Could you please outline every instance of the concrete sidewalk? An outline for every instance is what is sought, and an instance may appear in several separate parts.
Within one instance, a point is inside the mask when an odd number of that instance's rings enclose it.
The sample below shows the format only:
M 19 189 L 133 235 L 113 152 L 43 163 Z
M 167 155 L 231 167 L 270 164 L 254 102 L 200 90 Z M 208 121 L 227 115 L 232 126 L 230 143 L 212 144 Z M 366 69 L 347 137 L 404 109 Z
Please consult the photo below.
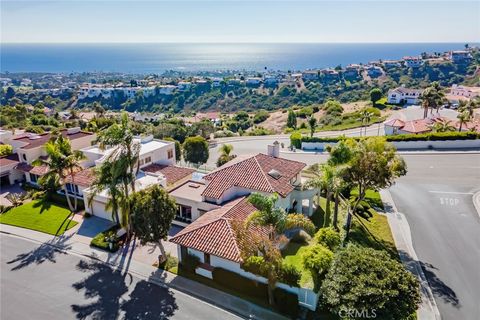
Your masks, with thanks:
M 395 243 L 401 260 L 405 267 L 416 276 L 420 283 L 421 289 L 421 303 L 417 312 L 418 319 L 423 320 L 439 320 L 441 317 L 431 289 L 427 279 L 420 264 L 412 242 L 410 227 L 404 214 L 400 213 L 397 209 L 389 191 L 387 190 L 381 190 L 380 194 Z
M 141 279 L 147 280 L 158 285 L 172 288 L 194 297 L 201 301 L 203 301 L 242 317 L 250 319 L 288 319 L 281 315 L 245 300 L 186 278 L 171 273 L 133 259 L 133 252 L 127 248 L 119 250 L 117 253 L 111 253 L 93 248 L 83 242 L 75 241 L 74 234 L 67 234 L 57 237 L 35 231 L 2 224 L 0 224 L 0 232 L 39 243 L 42 246 L 51 246 L 59 250 L 64 252 L 97 260 L 105 263 L 122 272 L 127 272 Z M 133 243 L 131 245 L 135 246 L 137 244 Z

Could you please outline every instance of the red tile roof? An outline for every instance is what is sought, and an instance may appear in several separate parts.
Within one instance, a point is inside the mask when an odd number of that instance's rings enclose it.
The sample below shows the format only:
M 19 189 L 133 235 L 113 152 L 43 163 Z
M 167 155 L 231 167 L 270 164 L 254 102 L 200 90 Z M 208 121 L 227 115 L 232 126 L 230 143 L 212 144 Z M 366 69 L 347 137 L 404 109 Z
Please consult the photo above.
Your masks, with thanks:
M 240 187 L 253 190 L 273 193 L 277 193 L 283 197 L 287 196 L 294 188 L 289 181 L 298 174 L 306 165 L 300 162 L 274 157 L 263 154 L 259 154 L 245 159 L 233 160 L 204 177 L 207 182 L 207 186 L 202 195 L 211 198 L 218 199 L 222 196 L 224 192 L 233 187 Z M 280 173 L 278 178 L 273 177 L 268 173 L 273 169 Z
M 88 187 L 92 185 L 95 179 L 95 172 L 94 168 L 88 168 L 81 171 L 80 171 L 74 175 L 74 183 L 77 185 L 84 187 Z M 65 180 L 66 183 L 72 183 L 72 181 L 71 176 L 67 176 Z
M 240 250 L 237 243 L 235 233 L 232 227 L 232 221 L 245 221 L 248 216 L 257 210 L 244 196 L 228 203 L 220 208 L 207 212 L 170 239 L 171 242 L 229 260 L 236 262 L 241 262 Z
M 16 154 L 10 154 L 12 155 L 5 156 L 0 158 L 0 168 L 11 165 L 20 163 L 19 162 L 18 155 Z
M 383 123 L 387 126 L 400 128 L 404 126 L 405 124 L 405 122 L 399 119 L 391 119 Z
M 422 119 L 418 120 L 414 120 L 405 122 L 405 125 L 400 130 L 405 131 L 411 133 L 416 133 L 414 134 L 429 132 L 431 131 L 431 127 L 432 121 L 428 119 Z
M 168 184 L 173 184 L 187 177 L 196 171 L 194 169 L 174 166 L 168 165 L 162 165 L 154 163 L 143 168 L 141 170 L 148 173 L 163 174 L 166 178 Z
M 19 141 L 22 142 L 27 144 L 20 149 L 30 149 L 42 146 L 48 142 L 52 137 L 51 133 L 45 133 L 41 134 L 27 134 L 20 137 L 14 138 L 15 141 Z M 68 139 L 73 140 L 81 138 L 87 136 L 93 135 L 93 133 L 81 131 L 75 133 L 69 134 L 67 129 L 61 130 L 61 134 Z
M 48 166 L 43 164 L 38 166 L 33 166 L 26 163 L 20 163 L 14 168 L 17 170 L 27 173 L 35 174 L 36 175 L 41 176 L 45 175 L 48 171 Z

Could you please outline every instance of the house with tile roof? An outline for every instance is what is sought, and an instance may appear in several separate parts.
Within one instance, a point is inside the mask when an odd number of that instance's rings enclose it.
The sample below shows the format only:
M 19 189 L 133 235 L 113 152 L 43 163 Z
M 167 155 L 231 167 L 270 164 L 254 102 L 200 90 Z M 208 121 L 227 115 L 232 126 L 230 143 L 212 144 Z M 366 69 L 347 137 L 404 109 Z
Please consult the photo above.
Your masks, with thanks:
M 418 89 L 407 88 L 403 86 L 397 88 L 388 90 L 387 102 L 391 104 L 418 104 L 421 95 L 424 90 Z

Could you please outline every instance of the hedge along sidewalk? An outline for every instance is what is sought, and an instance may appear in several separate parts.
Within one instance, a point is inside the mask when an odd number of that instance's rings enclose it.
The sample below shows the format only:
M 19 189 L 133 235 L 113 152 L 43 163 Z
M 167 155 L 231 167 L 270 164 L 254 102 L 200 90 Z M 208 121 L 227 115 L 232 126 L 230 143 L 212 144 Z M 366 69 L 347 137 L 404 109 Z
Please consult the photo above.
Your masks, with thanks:
M 410 227 L 404 214 L 398 212 L 392 197 L 388 190 L 380 190 L 380 195 L 382 200 L 393 237 L 401 260 L 407 270 L 408 270 L 416 276 L 420 283 L 421 292 L 421 303 L 417 312 L 417 318 L 423 320 L 440 320 L 441 318 L 437 305 L 427 279 L 418 260 L 418 257 L 413 246 Z
M 214 306 L 245 318 L 256 319 L 264 319 L 268 320 L 278 319 L 282 320 L 287 318 L 273 311 L 237 297 L 186 278 L 132 259 L 129 251 L 120 250 L 116 253 L 111 253 L 93 248 L 82 242 L 74 241 L 74 236 L 70 235 L 65 235 L 57 237 L 31 230 L 5 225 L 0 225 L 0 233 L 8 234 L 36 242 L 42 245 L 47 245 L 66 253 L 81 256 L 99 261 L 109 265 L 123 272 L 127 272 L 137 277 L 167 288 L 172 288 L 185 294 L 193 296 L 200 301 Z

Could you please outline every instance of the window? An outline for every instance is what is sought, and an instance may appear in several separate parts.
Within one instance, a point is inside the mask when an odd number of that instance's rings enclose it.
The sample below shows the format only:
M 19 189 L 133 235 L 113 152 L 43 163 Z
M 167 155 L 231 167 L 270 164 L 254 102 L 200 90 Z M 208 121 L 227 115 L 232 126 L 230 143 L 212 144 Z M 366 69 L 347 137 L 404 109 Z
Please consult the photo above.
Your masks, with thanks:
M 174 158 L 173 157 L 173 149 L 169 149 L 171 150 L 168 150 L 168 159 Z
M 188 222 L 188 223 L 192 221 L 191 211 L 191 207 L 187 206 L 179 205 L 177 211 L 177 213 L 176 220 L 184 222 Z
M 27 159 L 27 158 L 25 153 L 23 153 L 22 156 L 23 159 L 26 163 Z
M 210 265 L 210 254 L 206 253 L 204 253 L 204 263 Z
M 72 183 L 67 183 L 66 186 L 67 192 L 71 194 L 74 194 L 79 195 L 79 193 L 80 195 L 79 190 L 77 185 L 70 184 Z
M 142 159 L 139 161 L 139 165 L 142 166 L 144 163 L 144 159 Z
M 146 157 L 145 160 L 145 164 L 151 162 L 151 157 L 149 156 L 150 157 Z
M 38 179 L 38 176 L 34 174 L 30 174 L 32 173 L 28 174 L 30 175 L 30 181 L 33 183 L 37 183 Z

